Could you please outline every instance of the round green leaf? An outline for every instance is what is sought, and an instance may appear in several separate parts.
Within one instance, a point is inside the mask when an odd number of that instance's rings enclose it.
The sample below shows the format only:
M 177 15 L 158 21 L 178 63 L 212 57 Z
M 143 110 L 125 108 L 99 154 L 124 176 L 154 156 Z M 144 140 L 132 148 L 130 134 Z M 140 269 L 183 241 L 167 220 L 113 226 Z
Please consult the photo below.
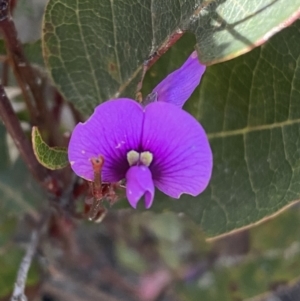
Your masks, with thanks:
M 200 1 L 196 0 L 164 1 L 158 0 L 124 1 L 72 0 L 50 0 L 46 8 L 43 26 L 43 50 L 45 60 L 55 83 L 67 99 L 75 104 L 82 113 L 90 114 L 96 105 L 108 99 L 122 95 L 134 97 L 137 85 L 140 80 L 143 63 L 146 59 L 160 49 L 166 48 L 181 36 L 184 31 L 191 31 L 196 35 L 198 52 L 201 60 L 207 64 L 227 60 L 246 52 L 265 41 L 273 34 L 289 24 L 296 19 L 300 12 L 300 0 L 268 0 L 264 1 L 246 0 L 212 0 Z
M 201 226 L 208 236 L 216 236 L 243 227 L 252 225 L 276 213 L 280 210 L 298 200 L 300 192 L 300 135 L 300 20 L 293 25 L 271 39 L 268 43 L 237 59 L 209 67 L 198 90 L 188 102 L 187 108 L 201 123 L 208 133 L 214 156 L 214 164 L 213 175 L 209 186 L 203 194 L 195 198 L 188 196 L 184 196 L 179 200 L 174 201 L 162 196 L 154 204 L 155 209 L 161 211 L 170 208 L 174 211 L 185 213 Z

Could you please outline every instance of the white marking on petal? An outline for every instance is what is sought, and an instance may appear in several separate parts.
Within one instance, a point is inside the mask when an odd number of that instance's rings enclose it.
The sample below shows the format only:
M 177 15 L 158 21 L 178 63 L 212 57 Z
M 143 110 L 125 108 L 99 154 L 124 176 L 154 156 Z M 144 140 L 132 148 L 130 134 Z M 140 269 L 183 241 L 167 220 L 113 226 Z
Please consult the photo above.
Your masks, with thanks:
M 84 154 L 85 154 L 85 150 L 82 150 L 81 153 Z
M 127 142 L 124 141 L 122 141 L 119 143 L 118 144 L 115 148 L 117 149 L 121 147 L 121 146 Z
M 70 161 L 70 165 L 72 166 L 75 162 L 76 161 Z

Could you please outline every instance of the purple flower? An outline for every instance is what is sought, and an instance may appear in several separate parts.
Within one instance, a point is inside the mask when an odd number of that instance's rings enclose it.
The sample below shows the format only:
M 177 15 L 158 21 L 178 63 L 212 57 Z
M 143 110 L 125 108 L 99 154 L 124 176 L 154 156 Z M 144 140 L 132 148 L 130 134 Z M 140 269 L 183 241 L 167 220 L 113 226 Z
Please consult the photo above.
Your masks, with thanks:
M 201 65 L 198 59 L 196 50 L 194 51 L 180 68 L 170 74 L 161 82 L 154 88 L 151 94 L 146 97 L 146 102 L 150 102 L 154 100 L 168 102 L 176 105 L 177 106 L 182 107 L 188 98 L 190 97 L 194 90 L 199 84 L 202 76 L 206 69 L 205 65 Z
M 86 180 L 93 181 L 94 176 L 91 159 L 100 156 L 104 156 L 104 163 L 102 171 L 102 181 L 107 182 L 117 182 L 126 178 L 126 195 L 131 206 L 135 208 L 140 198 L 144 196 L 145 207 L 150 208 L 154 198 L 155 187 L 173 198 L 179 198 L 181 194 L 185 193 L 195 196 L 201 193 L 208 185 L 212 170 L 212 154 L 205 131 L 195 118 L 180 108 L 190 95 L 198 84 L 205 69 L 199 62 L 194 52 L 181 68 L 172 73 L 153 90 L 156 96 L 148 99 L 149 104 L 144 107 L 132 99 L 123 98 L 110 100 L 99 105 L 89 119 L 84 123 L 80 123 L 75 127 L 70 140 L 68 151 L 69 160 L 75 173 Z M 191 71 L 194 76 L 189 76 Z

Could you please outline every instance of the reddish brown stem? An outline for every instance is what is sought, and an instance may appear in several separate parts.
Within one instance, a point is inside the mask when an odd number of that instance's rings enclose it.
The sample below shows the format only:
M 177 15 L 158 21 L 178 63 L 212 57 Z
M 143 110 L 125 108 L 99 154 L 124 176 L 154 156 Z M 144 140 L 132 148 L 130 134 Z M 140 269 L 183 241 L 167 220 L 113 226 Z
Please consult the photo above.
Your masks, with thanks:
M 27 77 L 30 80 L 34 79 L 31 71 L 29 70 L 27 61 L 26 61 L 20 44 L 17 38 L 17 34 L 16 29 L 12 20 L 10 13 L 10 5 L 12 5 L 12 2 L 8 0 L 0 0 L 0 28 L 3 34 L 4 39 L 8 53 L 8 57 L 20 86 L 22 90 L 26 104 L 28 108 L 31 119 L 33 123 L 37 124 L 38 114 L 37 108 L 30 95 L 27 87 L 25 83 L 27 82 Z
M 52 117 L 46 105 L 44 98 L 44 80 L 39 72 L 30 65 L 25 56 L 20 42 L 17 37 L 17 32 L 13 21 L 10 14 L 9 6 L 13 4 L 12 1 L 6 0 L 0 0 L 0 30 L 2 31 L 8 54 L 9 61 L 13 69 L 16 78 L 22 91 L 30 115 L 31 123 L 38 126 L 42 129 L 46 129 L 51 141 L 54 141 L 55 144 L 60 145 L 62 139 L 55 122 L 54 124 L 52 121 Z
M 8 99 L 4 89 L 0 83 L 0 116 L 8 132 L 11 136 L 15 143 L 19 151 L 22 158 L 25 162 L 29 170 L 37 181 L 45 188 L 50 192 L 57 194 L 56 188 L 58 186 L 53 184 L 54 179 L 50 178 L 48 171 L 41 166 L 38 162 L 33 152 L 31 145 L 29 141 L 25 135 L 20 125 L 20 123 Z
M 2 82 L 3 86 L 7 86 L 8 84 L 8 79 L 9 65 L 7 60 L 5 60 L 4 62 L 3 60 L 2 68 L 3 66 L 2 71 Z
M 17 0 L 10 0 L 10 11 L 13 12 L 17 4 Z
M 153 52 L 149 55 L 148 59 L 145 60 L 141 79 L 137 87 L 137 93 L 141 90 L 144 77 L 146 73 L 154 63 L 182 37 L 185 32 L 182 28 L 186 28 L 186 26 L 182 24 L 181 29 L 179 26 L 171 35 L 167 37 L 163 43 L 156 49 L 151 51 Z M 193 13 L 193 17 L 198 17 L 202 11 L 212 3 L 216 0 L 207 0 L 197 7 Z
M 138 85 L 137 87 L 137 91 L 141 90 L 144 77 L 147 71 L 163 54 L 167 52 L 167 50 L 171 48 L 183 35 L 184 31 L 177 29 L 173 34 L 168 37 L 165 41 L 157 50 L 150 54 L 148 58 L 144 63 L 142 75 L 141 80 Z

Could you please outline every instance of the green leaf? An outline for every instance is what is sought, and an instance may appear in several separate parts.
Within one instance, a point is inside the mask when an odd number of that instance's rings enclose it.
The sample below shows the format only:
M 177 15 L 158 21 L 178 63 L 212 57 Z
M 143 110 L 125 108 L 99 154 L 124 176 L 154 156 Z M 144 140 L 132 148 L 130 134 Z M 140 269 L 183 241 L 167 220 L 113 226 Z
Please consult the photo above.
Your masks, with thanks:
M 185 213 L 202 227 L 208 236 L 216 236 L 243 227 L 252 225 L 274 214 L 299 199 L 300 191 L 300 101 L 300 20 L 271 39 L 268 43 L 237 59 L 209 67 L 199 88 L 187 103 L 187 108 L 201 123 L 207 130 L 214 156 L 214 164 L 213 175 L 209 186 L 203 194 L 195 198 L 183 196 L 179 201 L 175 201 L 161 195 L 154 203 L 153 208 L 159 211 L 164 211 L 171 207 L 173 211 Z M 166 58 L 166 63 L 176 60 L 175 52 L 170 52 L 170 57 Z M 155 68 L 149 72 L 149 78 L 156 72 Z
M 67 155 L 67 151 L 65 148 L 59 147 L 49 147 L 42 139 L 37 127 L 33 127 L 32 130 L 32 137 L 33 149 L 36 157 L 39 162 L 44 166 L 49 169 L 53 170 L 60 169 L 66 167 L 69 163 Z
M 122 95 L 134 97 L 137 85 L 140 80 L 143 63 L 148 57 L 166 46 L 170 40 L 174 42 L 186 30 L 194 33 L 196 37 L 198 52 L 202 61 L 207 64 L 227 60 L 246 52 L 261 44 L 273 34 L 294 21 L 300 13 L 300 0 L 268 0 L 264 1 L 242 0 L 215 0 L 163 1 L 159 0 L 127 1 L 68 0 L 50 0 L 46 8 L 43 26 L 43 50 L 45 60 L 55 83 L 67 100 L 71 101 L 82 113 L 90 114 L 96 105 L 108 99 Z

